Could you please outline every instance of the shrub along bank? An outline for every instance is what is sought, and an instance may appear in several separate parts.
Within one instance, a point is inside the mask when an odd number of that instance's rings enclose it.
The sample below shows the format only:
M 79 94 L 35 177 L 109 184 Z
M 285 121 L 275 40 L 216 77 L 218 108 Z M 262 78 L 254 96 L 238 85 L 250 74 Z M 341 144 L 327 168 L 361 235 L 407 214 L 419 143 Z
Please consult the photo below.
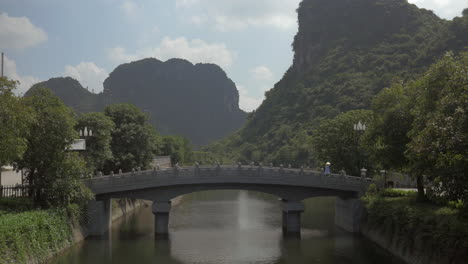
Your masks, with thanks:
M 379 192 L 370 192 L 363 198 L 368 212 L 367 219 L 363 229 L 365 235 L 410 263 L 465 263 L 468 258 L 468 219 L 462 217 L 458 209 L 454 206 L 440 206 L 424 202 L 417 202 L 416 193 L 412 192 L 389 190 Z
M 73 236 L 72 232 L 72 221 L 73 217 L 67 209 L 29 209 L 25 211 L 13 210 L 9 209 L 12 204 L 19 205 L 22 210 L 29 207 L 27 202 L 10 201 L 0 200 L 0 264 L 9 263 L 40 263 L 46 260 L 50 255 L 59 251 L 70 244 Z

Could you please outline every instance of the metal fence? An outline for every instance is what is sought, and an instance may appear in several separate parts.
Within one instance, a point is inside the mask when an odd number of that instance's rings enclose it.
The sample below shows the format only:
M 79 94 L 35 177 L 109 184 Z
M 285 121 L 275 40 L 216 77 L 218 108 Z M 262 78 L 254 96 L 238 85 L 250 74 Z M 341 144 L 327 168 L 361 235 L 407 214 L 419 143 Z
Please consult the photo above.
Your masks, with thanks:
M 0 188 L 0 197 L 9 197 L 13 198 L 20 197 L 28 197 L 29 195 L 29 187 L 24 185 L 1 185 Z

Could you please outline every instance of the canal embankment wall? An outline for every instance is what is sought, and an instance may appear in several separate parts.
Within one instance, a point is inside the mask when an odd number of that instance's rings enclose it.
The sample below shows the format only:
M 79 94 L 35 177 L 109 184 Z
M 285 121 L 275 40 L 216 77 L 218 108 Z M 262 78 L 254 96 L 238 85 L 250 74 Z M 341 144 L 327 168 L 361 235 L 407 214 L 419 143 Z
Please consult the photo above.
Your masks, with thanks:
M 362 235 L 401 259 L 410 264 L 465 264 L 468 258 L 468 223 L 458 215 L 457 210 L 447 207 L 415 202 L 409 195 L 404 197 L 386 197 L 378 196 L 362 198 L 363 203 L 362 220 L 360 231 Z
M 62 253 L 67 249 L 76 244 L 83 241 L 88 236 L 88 232 L 86 228 L 79 224 L 70 224 L 71 236 L 69 240 L 64 241 L 54 249 L 48 251 L 46 258 L 42 257 L 38 258 L 30 255 L 29 260 L 25 263 L 30 264 L 39 264 L 45 262 L 45 263 L 53 257 Z M 112 214 L 111 218 L 113 222 L 125 216 L 132 214 L 136 210 L 143 206 L 146 206 L 148 202 L 147 201 L 132 199 L 116 199 L 112 201 Z

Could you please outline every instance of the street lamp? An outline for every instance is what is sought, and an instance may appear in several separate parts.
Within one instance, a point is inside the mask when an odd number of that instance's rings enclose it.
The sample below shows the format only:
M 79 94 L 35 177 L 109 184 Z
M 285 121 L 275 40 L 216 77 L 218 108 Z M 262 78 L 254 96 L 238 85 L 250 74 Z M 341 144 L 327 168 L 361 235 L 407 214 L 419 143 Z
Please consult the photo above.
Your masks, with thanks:
M 87 130 L 89 129 L 85 126 L 83 130 L 80 129 L 79 132 L 80 137 L 86 137 L 91 136 L 93 135 L 93 131 L 91 129 Z
M 85 126 L 84 128 L 79 130 L 79 134 L 80 138 L 78 139 L 74 139 L 71 146 L 71 150 L 86 150 L 86 137 L 89 137 L 93 136 L 93 131 L 89 128 Z
M 355 131 L 359 134 L 357 142 L 358 143 L 359 159 L 359 166 L 360 168 L 362 164 L 362 168 L 364 168 L 364 165 L 362 159 L 361 161 L 362 154 L 361 156 L 360 145 L 360 139 L 361 135 L 365 132 L 366 128 L 366 125 L 359 120 L 357 124 L 356 122 L 354 125 L 354 131 Z
M 354 124 L 354 130 L 357 131 L 357 132 L 362 134 L 366 129 L 366 125 L 360 122 L 362 121 L 358 120 L 360 121 L 356 124 Z

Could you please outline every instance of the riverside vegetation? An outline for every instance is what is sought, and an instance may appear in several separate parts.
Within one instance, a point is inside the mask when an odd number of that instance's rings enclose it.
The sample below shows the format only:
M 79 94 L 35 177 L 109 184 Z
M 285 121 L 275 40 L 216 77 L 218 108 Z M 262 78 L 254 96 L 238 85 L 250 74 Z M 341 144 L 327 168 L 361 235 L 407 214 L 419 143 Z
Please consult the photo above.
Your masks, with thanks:
M 294 58 L 293 64 L 280 81 L 266 95 L 266 99 L 258 109 L 248 115 L 248 121 L 243 128 L 224 139 L 211 144 L 198 153 L 191 151 L 189 142 L 179 137 L 158 135 L 149 125 L 147 117 L 136 108 L 126 104 L 108 106 L 103 113 L 94 113 L 80 116 L 77 122 L 72 113 L 48 92 L 38 89 L 42 97 L 16 98 L 5 88 L 0 95 L 2 116 L 0 114 L 0 147 L 10 148 L 6 156 L 0 152 L 0 165 L 13 163 L 38 172 L 31 181 L 45 188 L 77 189 L 81 172 L 90 173 L 148 166 L 151 155 L 158 154 L 170 155 L 174 162 L 189 163 L 202 158 L 207 162 L 213 162 L 217 158 L 224 163 L 234 161 L 300 165 L 318 167 L 330 160 L 334 172 L 341 170 L 356 175 L 364 164 L 368 169 L 368 176 L 377 178 L 380 169 L 408 174 L 416 180 L 418 189 L 416 194 L 376 190 L 364 198 L 368 211 L 367 226 L 389 240 L 389 248 L 395 243 L 412 254 L 425 257 L 434 256 L 441 263 L 463 263 L 468 246 L 467 228 L 468 206 L 468 157 L 466 153 L 468 146 L 468 36 L 468 8 L 451 21 L 440 19 L 430 11 L 418 8 L 404 0 L 303 0 L 298 9 L 299 30 L 293 42 Z M 63 151 L 66 143 L 76 136 L 76 129 L 84 125 L 91 127 L 103 124 L 90 141 L 90 151 L 83 155 L 77 155 Z M 88 196 L 84 187 L 81 192 L 53 192 L 59 200 L 47 201 L 48 195 L 34 194 L 37 204 L 44 208 L 79 203 Z M 360 120 L 369 128 L 362 134 L 355 133 L 352 126 Z M 128 150 L 121 150 L 118 143 L 133 138 L 143 139 L 127 146 Z M 46 127 L 51 127 L 61 138 L 49 138 Z M 3 79 L 4 87 L 14 87 L 14 82 Z M 49 154 L 40 156 L 37 148 L 44 148 Z M 37 165 L 44 162 L 51 164 L 46 170 Z M 143 152 L 136 151 L 137 144 L 142 144 Z M 31 126 L 35 130 L 13 128 Z M 86 163 L 90 170 L 79 170 Z M 1 217 L 11 217 L 11 213 L 2 213 Z M 6 112 L 10 119 L 2 119 Z M 36 118 L 33 113 L 44 113 Z M 133 68 L 133 63 L 124 67 Z M 32 136 L 28 131 L 36 131 Z
M 100 171 L 105 173 L 131 170 L 136 167 L 147 168 L 155 155 L 169 155 L 173 163 L 192 163 L 194 157 L 205 158 L 210 157 L 199 152 L 194 153 L 187 139 L 177 136 L 161 136 L 148 121 L 148 116 L 132 104 L 119 104 L 106 106 L 104 113 L 89 113 L 78 116 L 57 97 L 47 88 L 38 88 L 26 97 L 18 97 L 12 94 L 18 82 L 2 77 L 0 83 L 0 165 L 12 164 L 17 169 L 26 170 L 25 180 L 29 189 L 27 198 L 0 198 L 0 263 L 36 263 L 41 262 L 73 242 L 73 231 L 86 222 L 85 209 L 87 201 L 93 198 L 91 191 L 83 184 L 82 179 Z M 78 130 L 86 127 L 93 129 L 93 135 L 87 139 L 87 151 L 78 153 L 69 151 L 71 142 L 78 137 Z

